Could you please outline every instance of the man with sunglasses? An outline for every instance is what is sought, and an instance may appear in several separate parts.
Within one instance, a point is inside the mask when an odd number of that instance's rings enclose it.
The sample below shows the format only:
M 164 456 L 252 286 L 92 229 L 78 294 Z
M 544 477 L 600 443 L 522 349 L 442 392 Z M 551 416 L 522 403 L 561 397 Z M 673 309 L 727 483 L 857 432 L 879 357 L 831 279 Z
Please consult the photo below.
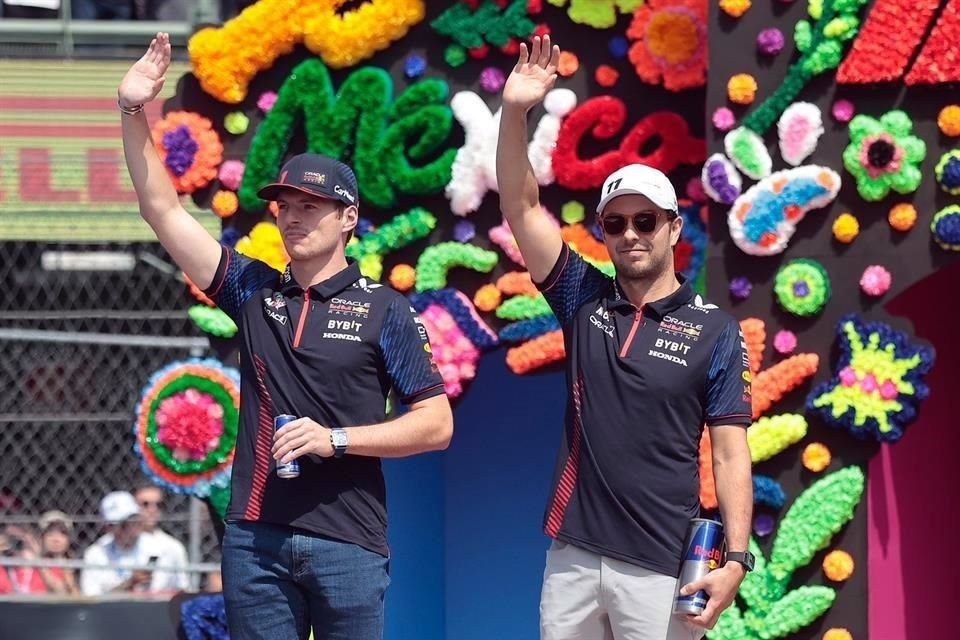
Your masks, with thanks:
M 566 423 L 543 528 L 553 540 L 546 563 L 540 609 L 542 640 L 594 639 L 659 640 L 698 639 L 732 601 L 753 557 L 747 552 L 752 504 L 751 461 L 744 428 L 751 424 L 750 376 L 745 345 L 736 320 L 705 300 L 674 269 L 673 251 L 683 227 L 673 186 L 660 171 L 637 163 L 618 169 L 605 180 L 596 211 L 605 244 L 617 273 L 613 280 L 566 247 L 557 228 L 540 207 L 538 184 L 527 157 L 527 113 L 554 86 L 560 50 L 545 36 L 521 47 L 520 57 L 504 88 L 497 156 L 497 175 L 502 211 L 515 236 L 529 272 L 561 323 L 565 339 L 568 392 Z M 714 472 L 728 551 L 723 566 L 689 585 L 677 585 L 684 537 L 690 520 L 698 516 L 698 447 L 704 423 L 711 430 Z M 708 606 L 698 617 L 672 614 L 678 586 L 685 595 L 703 589 L 709 594 Z

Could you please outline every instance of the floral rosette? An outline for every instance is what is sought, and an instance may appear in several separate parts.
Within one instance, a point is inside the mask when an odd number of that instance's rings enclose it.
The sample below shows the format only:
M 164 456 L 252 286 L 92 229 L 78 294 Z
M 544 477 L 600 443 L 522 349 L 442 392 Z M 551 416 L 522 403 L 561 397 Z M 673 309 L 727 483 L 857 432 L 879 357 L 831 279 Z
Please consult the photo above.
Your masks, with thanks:
M 667 89 L 674 92 L 704 85 L 706 80 L 707 54 L 707 28 L 706 24 L 707 4 L 704 0 L 651 0 L 637 9 L 627 33 L 628 38 L 635 40 L 629 51 L 629 59 L 634 65 L 638 76 L 647 84 L 662 84 Z
M 902 194 L 910 193 L 916 190 L 923 178 L 919 166 L 926 156 L 926 145 L 922 139 L 911 135 L 913 124 L 908 115 L 902 111 L 894 110 L 885 114 L 878 120 L 865 115 L 857 115 L 849 124 L 850 142 L 843 153 L 844 166 L 855 177 L 859 194 L 867 201 L 878 201 L 885 197 L 891 189 Z
M 195 113 L 184 111 L 173 111 L 152 126 L 152 136 L 154 144 L 178 193 L 191 193 L 205 186 L 218 176 L 219 167 L 223 158 L 223 146 L 210 120 Z
M 229 495 L 229 483 L 238 430 L 240 376 L 237 370 L 226 366 L 214 359 L 192 359 L 171 363 L 154 373 L 145 386 L 136 407 L 133 429 L 135 440 L 134 449 L 145 472 L 158 484 L 175 492 L 209 500 L 220 514 L 224 514 Z
M 795 315 L 802 317 L 816 315 L 823 309 L 831 295 L 830 279 L 826 271 L 819 263 L 810 259 L 800 258 L 791 261 L 782 267 L 776 274 L 774 288 L 776 298 L 782 308 Z

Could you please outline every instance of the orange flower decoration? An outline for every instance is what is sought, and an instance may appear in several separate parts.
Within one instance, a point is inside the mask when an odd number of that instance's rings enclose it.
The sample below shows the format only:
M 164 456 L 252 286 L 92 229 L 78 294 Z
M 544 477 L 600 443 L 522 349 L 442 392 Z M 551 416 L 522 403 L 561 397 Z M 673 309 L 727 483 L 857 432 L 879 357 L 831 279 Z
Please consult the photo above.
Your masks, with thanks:
M 184 111 L 174 111 L 155 123 L 152 129 L 152 139 L 178 193 L 191 193 L 205 186 L 218 175 L 218 168 L 223 159 L 223 146 L 210 120 L 195 113 Z
M 704 85 L 706 81 L 707 55 L 707 0 L 651 0 L 637 9 L 626 36 L 636 41 L 629 50 L 629 58 L 641 79 L 650 84 L 663 84 L 668 90 L 679 91 Z

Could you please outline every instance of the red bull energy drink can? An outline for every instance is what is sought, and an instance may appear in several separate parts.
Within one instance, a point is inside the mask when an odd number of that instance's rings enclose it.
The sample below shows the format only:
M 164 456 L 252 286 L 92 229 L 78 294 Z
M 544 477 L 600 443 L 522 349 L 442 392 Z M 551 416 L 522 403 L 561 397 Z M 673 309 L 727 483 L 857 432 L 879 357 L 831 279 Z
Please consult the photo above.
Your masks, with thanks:
M 687 596 L 680 595 L 679 590 L 685 585 L 700 579 L 712 570 L 720 566 L 722 561 L 724 537 L 722 524 L 713 520 L 697 518 L 690 521 L 686 536 L 674 608 L 674 613 L 696 615 L 701 615 L 706 605 L 708 597 L 706 592 L 701 590 Z
M 276 473 L 278 477 L 287 479 L 292 478 L 297 478 L 300 474 L 300 469 L 298 461 L 294 460 L 285 464 L 277 463 Z M 289 414 L 281 414 L 274 418 L 275 433 L 278 432 L 289 423 L 298 419 L 297 417 Z

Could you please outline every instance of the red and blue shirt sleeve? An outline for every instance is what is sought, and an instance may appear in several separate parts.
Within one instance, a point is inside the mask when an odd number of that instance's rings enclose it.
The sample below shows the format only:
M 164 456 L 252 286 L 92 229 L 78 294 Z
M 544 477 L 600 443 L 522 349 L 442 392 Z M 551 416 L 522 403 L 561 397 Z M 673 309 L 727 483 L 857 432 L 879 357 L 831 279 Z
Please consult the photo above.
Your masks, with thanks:
M 240 311 L 246 301 L 264 287 L 279 281 L 280 273 L 265 263 L 245 256 L 230 248 L 223 246 L 221 258 L 212 283 L 204 292 L 225 313 L 237 324 L 240 320 Z
M 400 401 L 407 405 L 445 393 L 443 380 L 435 363 L 426 329 L 418 315 L 405 298 L 398 296 L 388 307 L 381 332 L 380 347 L 386 371 Z
M 573 251 L 564 243 L 557 261 L 550 273 L 542 283 L 535 283 L 546 299 L 561 325 L 565 326 L 571 322 L 582 305 L 600 296 L 611 284 L 611 278 L 595 267 L 584 260 L 580 255 Z
M 736 320 L 731 319 L 723 331 L 714 349 L 707 379 L 706 426 L 729 425 L 739 425 L 748 426 L 752 424 L 752 406 L 751 377 L 745 339 Z

